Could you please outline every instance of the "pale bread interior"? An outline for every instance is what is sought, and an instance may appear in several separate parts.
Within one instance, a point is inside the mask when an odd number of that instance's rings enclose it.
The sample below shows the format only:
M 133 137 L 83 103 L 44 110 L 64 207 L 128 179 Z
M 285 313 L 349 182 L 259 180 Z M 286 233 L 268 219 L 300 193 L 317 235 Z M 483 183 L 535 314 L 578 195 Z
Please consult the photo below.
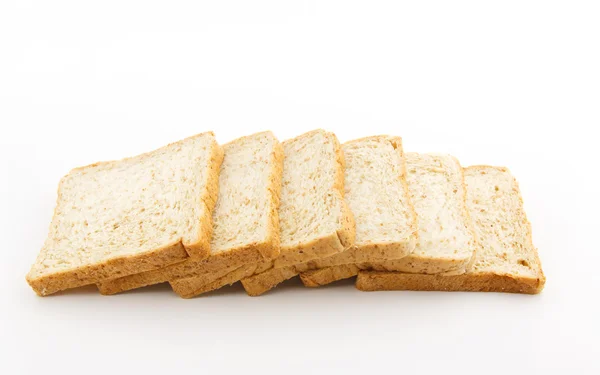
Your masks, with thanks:
M 211 255 L 226 251 L 234 251 L 239 248 L 253 244 L 264 243 L 275 237 L 279 237 L 279 233 L 273 233 L 273 215 L 278 214 L 271 206 L 278 197 L 272 197 L 273 192 L 268 190 L 272 184 L 270 180 L 273 176 L 273 170 L 280 167 L 273 158 L 273 154 L 276 148 L 280 146 L 278 141 L 271 132 L 264 132 L 236 140 L 224 146 L 224 157 L 219 178 L 219 193 L 213 216 L 213 234 L 211 242 Z M 282 181 L 276 181 L 279 185 Z
M 476 246 L 473 227 L 466 206 L 466 195 L 463 176 L 463 170 L 458 161 L 450 155 L 432 154 L 406 153 L 407 177 L 408 187 L 412 202 L 415 208 L 419 228 L 417 245 L 413 253 L 404 258 L 377 263 L 360 265 L 361 269 L 385 270 L 418 273 L 438 273 L 447 272 L 464 273 L 475 252 Z
M 279 211 L 280 225 L 280 233 L 282 252 L 291 251 L 305 243 L 330 235 L 341 229 L 342 206 L 344 203 L 340 194 L 336 194 L 337 176 L 338 165 L 336 160 L 335 141 L 333 134 L 322 131 L 313 131 L 302 136 L 283 142 L 284 154 L 284 164 L 280 207 Z
M 28 276 L 30 279 L 101 263 L 116 258 L 144 253 L 181 242 L 185 245 L 197 243 L 201 234 L 201 218 L 207 214 L 207 208 L 202 199 L 202 193 L 206 188 L 214 139 L 213 133 L 205 133 L 167 146 L 150 153 L 118 161 L 100 163 L 73 170 L 60 181 L 57 204 L 47 239 Z
M 531 238 L 531 226 L 526 217 L 517 182 L 507 169 L 503 168 L 481 167 L 470 167 L 465 170 L 465 182 L 467 186 L 467 205 L 474 224 L 479 245 L 470 273 L 489 273 L 535 278 L 542 272 L 536 250 L 533 246 Z
M 409 241 L 415 232 L 413 209 L 408 198 L 402 180 L 404 173 L 404 162 L 396 148 L 401 147 L 400 138 L 388 137 L 371 137 L 345 143 L 342 147 L 346 161 L 345 180 L 345 198 L 354 216 L 356 224 L 356 235 L 355 246 L 359 247 L 374 244 L 400 243 Z
M 211 241 L 210 256 L 203 260 L 190 259 L 167 267 L 102 282 L 98 286 L 102 294 L 112 294 L 175 279 L 214 272 L 220 276 L 223 269 L 238 268 L 250 259 L 256 261 L 262 257 L 261 251 L 267 252 L 269 256 L 276 256 L 279 251 L 279 235 L 277 210 L 281 185 L 282 155 L 282 146 L 272 132 L 263 132 L 233 140 L 223 146 L 224 156 L 220 169 L 218 198 L 213 213 L 213 235 Z

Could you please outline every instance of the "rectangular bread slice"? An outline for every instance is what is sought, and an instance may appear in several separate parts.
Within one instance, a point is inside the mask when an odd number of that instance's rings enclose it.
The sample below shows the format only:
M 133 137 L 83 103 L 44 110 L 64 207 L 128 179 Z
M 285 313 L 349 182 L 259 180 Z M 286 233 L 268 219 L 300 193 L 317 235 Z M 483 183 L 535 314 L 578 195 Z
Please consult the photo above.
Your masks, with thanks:
M 281 203 L 279 211 L 281 235 L 281 255 L 272 262 L 260 262 L 238 271 L 238 275 L 244 276 L 284 267 L 297 263 L 304 262 L 342 252 L 354 243 L 355 227 L 353 216 L 344 199 L 344 158 L 337 137 L 333 134 L 319 129 L 284 142 L 284 164 Z M 182 296 L 188 298 L 240 280 L 232 276 L 220 279 L 223 283 L 213 282 L 209 288 L 205 285 L 206 275 L 195 278 L 186 278 L 186 280 L 171 280 L 171 284 L 176 292 Z
M 107 295 L 184 277 L 188 277 L 213 272 L 220 278 L 227 270 L 234 270 L 248 263 L 255 263 L 265 258 L 270 259 L 279 255 L 279 228 L 278 211 L 283 163 L 283 150 L 281 144 L 271 132 L 263 132 L 237 139 L 223 146 L 224 156 L 219 178 L 219 195 L 213 215 L 214 232 L 212 237 L 210 257 L 203 260 L 192 259 L 160 269 L 140 273 L 102 282 L 98 286 L 101 293 Z
M 374 136 L 345 143 L 342 148 L 346 159 L 345 182 L 345 198 L 355 218 L 356 226 L 356 241 L 354 246 L 343 253 L 301 264 L 285 269 L 273 269 L 242 280 L 246 292 L 250 295 L 260 295 L 283 281 L 308 270 L 323 269 L 344 264 L 402 258 L 412 253 L 417 241 L 417 226 L 415 212 L 410 198 L 406 180 L 406 162 L 400 137 Z
M 192 257 L 202 259 L 209 255 L 209 242 L 212 229 L 211 216 L 217 196 L 219 167 L 224 156 L 211 131 L 194 136 L 142 155 L 117 161 L 103 162 L 75 169 L 63 177 L 59 185 L 57 203 L 47 239 L 27 277 L 28 282 L 38 295 L 48 295 L 62 290 L 95 283 L 102 280 L 155 269 Z
M 389 290 L 460 291 L 506 292 L 536 294 L 544 288 L 545 280 L 537 250 L 532 244 L 531 226 L 524 211 L 522 199 L 517 182 L 506 168 L 485 166 L 475 166 L 465 169 L 465 180 L 467 188 L 467 207 L 473 221 L 478 243 L 474 262 L 466 273 L 461 275 L 437 275 L 411 274 L 396 272 L 360 271 L 357 281 L 357 288 L 366 291 Z
M 419 230 L 419 240 L 414 252 L 402 259 L 388 259 L 382 262 L 365 262 L 352 265 L 340 265 L 338 270 L 324 268 L 303 273 L 300 277 L 306 286 L 313 287 L 327 284 L 340 279 L 355 276 L 359 269 L 434 274 L 451 272 L 460 274 L 465 272 L 473 257 L 476 246 L 473 227 L 466 206 L 463 170 L 457 159 L 449 155 L 431 154 L 407 153 L 406 158 L 408 190 L 415 208 Z

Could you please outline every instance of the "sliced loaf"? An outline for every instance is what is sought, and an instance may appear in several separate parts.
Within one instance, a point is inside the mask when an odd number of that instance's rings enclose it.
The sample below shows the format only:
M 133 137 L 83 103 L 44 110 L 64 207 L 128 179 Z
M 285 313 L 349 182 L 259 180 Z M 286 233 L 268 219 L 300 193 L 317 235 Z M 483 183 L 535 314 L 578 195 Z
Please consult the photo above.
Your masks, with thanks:
M 405 156 L 402 147 L 401 137 L 375 136 L 346 142 L 342 148 L 346 159 L 345 182 L 345 197 L 356 220 L 356 241 L 354 246 L 346 251 L 329 257 L 295 265 L 289 268 L 269 270 L 242 280 L 246 292 L 250 295 L 260 295 L 283 281 L 308 270 L 323 269 L 340 265 L 361 262 L 404 258 L 412 252 L 417 242 L 417 227 L 415 213 L 409 195 L 406 180 Z
M 410 203 L 405 180 L 404 159 L 400 137 L 377 136 L 348 142 L 343 147 L 346 162 L 345 181 L 345 197 L 356 218 L 356 246 L 340 254 L 288 267 L 274 268 L 261 272 L 248 268 L 238 271 L 247 277 L 241 281 L 249 295 L 258 295 L 305 270 L 332 266 L 338 264 L 399 258 L 406 256 L 414 248 L 416 240 L 416 226 L 414 212 Z M 183 296 L 191 293 L 194 285 L 190 279 L 178 283 L 172 283 L 176 292 Z M 209 287 L 198 281 L 195 288 L 203 291 Z M 374 196 L 375 202 L 370 201 Z M 223 278 L 223 282 L 229 281 Z
M 413 253 L 401 259 L 389 258 L 382 262 L 365 262 L 352 265 L 348 264 L 337 266 L 338 270 L 324 268 L 303 273 L 300 277 L 306 286 L 320 286 L 343 278 L 355 276 L 359 269 L 431 274 L 452 272 L 457 274 L 464 273 L 474 254 L 476 246 L 472 223 L 466 208 L 463 170 L 457 159 L 449 155 L 406 153 L 407 179 L 411 200 L 414 205 L 418 220 L 419 234 L 418 243 Z
M 102 282 L 98 286 L 102 294 L 113 294 L 132 289 L 176 279 L 212 273 L 219 277 L 248 263 L 255 263 L 264 258 L 269 259 L 276 257 L 279 253 L 279 228 L 278 211 L 283 161 L 283 152 L 281 144 L 271 132 L 262 132 L 235 140 L 223 146 L 224 156 L 219 178 L 219 194 L 213 216 L 214 231 L 212 237 L 209 258 L 202 260 L 192 259 L 160 269 L 131 275 Z
M 209 132 L 191 137 L 146 154 L 117 161 L 103 162 L 72 170 L 59 183 L 57 203 L 47 239 L 27 277 L 28 282 L 38 295 L 48 295 L 62 290 L 95 283 L 102 280 L 154 269 L 185 260 L 190 256 L 200 259 L 208 256 L 211 231 L 211 215 L 217 196 L 219 167 L 222 160 L 222 150 L 216 142 L 213 133 Z
M 344 180 L 343 176 L 344 158 L 336 136 L 332 133 L 316 130 L 284 142 L 284 163 L 280 210 L 279 211 L 281 234 L 281 255 L 272 262 L 260 262 L 237 270 L 235 275 L 216 278 L 207 286 L 207 275 L 170 281 L 171 285 L 178 294 L 187 298 L 230 284 L 253 274 L 283 268 L 296 263 L 304 262 L 342 252 L 354 243 L 355 233 L 354 219 L 344 199 Z
M 506 168 L 485 166 L 476 166 L 465 169 L 465 180 L 467 188 L 467 208 L 473 221 L 478 244 L 474 261 L 467 272 L 461 275 L 430 275 L 395 272 L 361 271 L 357 280 L 357 288 L 365 291 L 390 290 L 480 291 L 505 292 L 537 294 L 544 288 L 545 279 L 537 251 L 532 242 L 531 227 L 524 211 L 518 183 Z

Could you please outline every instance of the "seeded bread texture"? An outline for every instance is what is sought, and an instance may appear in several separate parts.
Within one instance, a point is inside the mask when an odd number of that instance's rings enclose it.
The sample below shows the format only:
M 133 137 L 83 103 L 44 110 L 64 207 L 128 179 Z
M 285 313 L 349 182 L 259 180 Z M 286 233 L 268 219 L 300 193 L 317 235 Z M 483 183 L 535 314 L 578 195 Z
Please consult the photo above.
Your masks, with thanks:
M 57 203 L 47 239 L 27 277 L 27 281 L 37 294 L 43 296 L 67 289 L 95 283 L 102 280 L 150 270 L 185 260 L 190 256 L 200 259 L 208 256 L 210 235 L 212 230 L 211 215 L 218 193 L 218 173 L 223 154 L 211 131 L 191 137 L 146 154 L 117 161 L 103 162 L 75 169 L 63 177 L 59 185 Z
M 338 270 L 320 269 L 304 273 L 301 277 L 306 286 L 319 286 L 338 280 L 340 276 L 351 277 L 357 275 L 358 269 L 432 274 L 452 272 L 458 274 L 464 273 L 473 258 L 476 244 L 473 226 L 466 207 L 466 196 L 464 184 L 463 169 L 455 158 L 448 155 L 407 153 L 406 157 L 408 190 L 417 215 L 419 231 L 417 245 L 413 253 L 400 259 L 389 258 L 382 262 L 367 262 L 359 263 L 354 267 L 345 266 Z
M 288 269 L 287 265 L 315 259 L 343 251 L 354 243 L 355 235 L 354 218 L 344 199 L 344 158 L 338 141 L 334 134 L 319 129 L 284 142 L 284 163 L 281 202 L 279 211 L 281 234 L 281 256 L 273 261 L 260 262 L 236 273 L 245 277 L 271 270 L 276 273 L 275 269 L 283 268 Z M 222 277 L 206 286 L 205 275 L 194 278 L 188 278 L 184 281 L 174 279 L 171 283 L 177 293 L 188 298 L 240 280 L 232 276 Z
M 485 166 L 475 166 L 465 169 L 465 180 L 467 188 L 467 207 L 473 221 L 478 244 L 474 261 L 467 273 L 453 276 L 414 274 L 395 272 L 361 271 L 357 280 L 357 288 L 365 291 L 390 290 L 480 291 L 537 294 L 544 288 L 545 280 L 537 250 L 532 243 L 531 226 L 524 211 L 522 199 L 517 182 L 506 168 Z
M 107 295 L 172 280 L 213 273 L 218 277 L 223 276 L 224 270 L 234 270 L 247 263 L 255 263 L 264 258 L 275 258 L 279 253 L 279 226 L 278 211 L 283 161 L 283 150 L 281 145 L 271 132 L 264 132 L 240 138 L 224 145 L 224 157 L 219 178 L 220 189 L 213 217 L 214 231 L 211 242 L 210 256 L 206 259 L 198 261 L 193 259 L 160 269 L 106 281 L 98 285 L 100 292 Z
M 345 179 L 345 198 L 355 218 L 356 226 L 356 238 L 355 245 L 342 253 L 281 269 L 273 269 L 250 277 L 242 282 L 249 295 L 257 295 L 265 292 L 281 282 L 302 272 L 309 272 L 343 264 L 401 258 L 410 254 L 415 247 L 417 240 L 417 229 L 416 216 L 409 195 L 406 179 L 405 156 L 402 147 L 401 137 L 375 136 L 346 142 L 342 148 L 346 160 Z

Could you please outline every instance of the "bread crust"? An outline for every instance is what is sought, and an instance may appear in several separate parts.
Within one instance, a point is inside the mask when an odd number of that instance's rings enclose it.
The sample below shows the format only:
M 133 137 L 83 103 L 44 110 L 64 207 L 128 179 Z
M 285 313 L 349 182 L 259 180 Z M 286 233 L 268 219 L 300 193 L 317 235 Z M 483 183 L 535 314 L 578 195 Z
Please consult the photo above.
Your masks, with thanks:
M 100 282 L 97 286 L 101 294 L 106 295 L 111 295 L 180 278 L 187 278 L 200 274 L 218 272 L 222 269 L 226 269 L 235 265 L 239 267 L 243 263 L 255 262 L 261 259 L 260 247 L 271 247 L 269 244 L 265 243 L 259 246 L 251 245 L 214 255 L 206 259 L 197 261 L 192 259 L 188 259 L 176 264 L 167 267 L 155 269 L 150 271 L 133 274 L 126 276 Z
M 30 275 L 26 276 L 27 281 L 34 291 L 40 296 L 47 296 L 68 289 L 79 287 L 96 283 L 99 280 L 155 269 L 178 262 L 180 262 L 188 258 L 188 254 L 181 242 L 177 242 L 168 246 L 132 256 L 114 258 L 101 263 L 55 273 L 36 278 L 30 277 Z
M 224 155 L 224 151 L 214 139 L 214 133 L 211 153 L 211 157 L 209 163 L 209 171 L 205 190 L 203 193 L 202 199 L 207 209 L 207 214 L 201 218 L 201 223 L 198 236 L 199 240 L 195 243 L 183 244 L 187 252 L 191 258 L 199 259 L 203 259 L 209 256 L 210 252 L 210 240 L 212 236 L 212 215 L 218 195 L 219 187 L 219 175 L 220 167 L 223 161 Z
M 215 273 L 204 275 L 202 282 L 199 282 L 200 278 L 197 277 L 170 281 L 170 284 L 174 292 L 183 298 L 188 299 L 220 288 L 229 285 L 231 285 L 243 278 L 253 273 L 256 268 L 256 264 L 250 264 L 222 273 Z
M 546 281 L 543 276 L 535 278 L 517 277 L 505 275 L 486 273 L 449 276 L 416 274 L 409 274 L 394 272 L 359 271 L 356 286 L 360 291 L 378 291 L 401 290 L 426 291 L 463 291 L 486 292 L 499 292 L 514 293 L 537 294 L 541 292 Z
M 200 232 L 200 240 L 195 243 L 185 244 L 183 239 L 156 249 L 132 255 L 116 257 L 99 263 L 76 268 L 38 277 L 33 277 L 30 272 L 26 277 L 27 282 L 39 296 L 46 296 L 64 290 L 97 283 L 98 281 L 156 269 L 186 260 L 192 253 L 196 259 L 208 256 L 209 250 L 205 236 L 209 238 L 212 227 L 210 216 L 211 212 L 211 200 L 215 202 L 219 187 L 212 181 L 218 178 L 218 170 L 223 158 L 223 151 L 214 139 L 214 132 L 204 132 L 174 143 L 181 143 L 190 138 L 200 137 L 208 134 L 212 136 L 212 145 L 207 187 L 203 193 L 203 201 L 207 207 L 208 217 L 201 218 Z M 172 143 L 159 149 L 133 157 L 121 159 L 123 161 L 138 158 L 143 158 L 173 144 Z M 104 164 L 119 163 L 119 161 L 107 161 L 73 169 L 79 170 Z M 55 208 L 55 215 L 61 196 L 61 186 L 63 181 L 62 179 L 58 189 L 57 204 Z
M 298 272 L 292 267 L 285 267 L 283 268 L 273 269 L 241 280 L 243 286 L 246 292 L 250 296 L 258 296 L 265 293 L 284 281 L 294 277 L 298 275 Z
M 257 242 L 216 254 L 202 260 L 190 259 L 175 265 L 147 272 L 134 274 L 123 277 L 105 281 L 98 284 L 99 292 L 104 295 L 110 295 L 142 287 L 179 279 L 190 278 L 197 275 L 221 273 L 223 269 L 234 269 L 245 264 L 258 262 L 264 258 L 268 259 L 278 256 L 280 249 L 278 208 L 281 188 L 281 179 L 283 168 L 283 148 L 281 143 L 277 142 L 271 155 L 273 168 L 269 177 L 269 214 L 268 235 L 264 242 Z M 259 133 L 239 138 L 229 143 L 237 142 L 263 133 Z
M 324 268 L 316 270 L 301 273 L 300 276 L 301 280 L 306 287 L 317 287 L 329 284 L 336 281 L 349 278 L 357 275 L 360 270 L 355 264 L 346 264 L 337 266 Z

